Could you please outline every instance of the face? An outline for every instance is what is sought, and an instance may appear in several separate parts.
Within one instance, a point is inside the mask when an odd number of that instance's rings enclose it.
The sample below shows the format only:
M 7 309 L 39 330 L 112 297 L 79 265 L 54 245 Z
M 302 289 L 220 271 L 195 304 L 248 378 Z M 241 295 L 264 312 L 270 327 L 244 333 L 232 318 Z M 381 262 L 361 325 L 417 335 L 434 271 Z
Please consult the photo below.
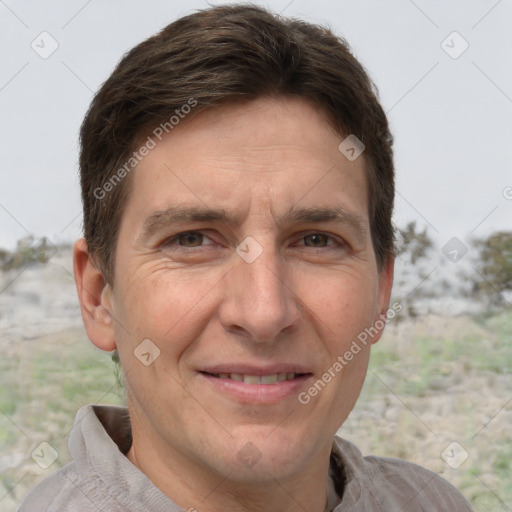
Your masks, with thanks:
M 243 482 L 293 475 L 325 458 L 330 451 L 332 437 L 355 404 L 366 373 L 371 342 L 377 341 L 380 331 L 348 361 L 343 356 L 362 332 L 373 325 L 388 307 L 392 264 L 378 272 L 370 235 L 364 155 L 351 162 L 337 149 L 342 139 L 318 112 L 306 102 L 289 99 L 260 99 L 253 102 L 207 110 L 179 125 L 148 154 L 133 172 L 131 192 L 121 223 L 116 255 L 114 284 L 101 297 L 113 319 L 112 329 L 126 379 L 135 439 L 149 439 L 159 452 Z

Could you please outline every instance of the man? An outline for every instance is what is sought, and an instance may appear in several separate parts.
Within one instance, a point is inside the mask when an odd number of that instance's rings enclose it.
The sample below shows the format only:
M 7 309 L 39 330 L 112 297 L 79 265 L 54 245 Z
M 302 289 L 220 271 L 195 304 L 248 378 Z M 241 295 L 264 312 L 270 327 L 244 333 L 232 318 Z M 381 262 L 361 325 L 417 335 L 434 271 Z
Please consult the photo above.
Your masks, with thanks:
M 75 244 L 74 269 L 85 328 L 91 341 L 103 351 L 118 351 L 124 375 L 128 409 L 91 406 L 80 409 L 69 441 L 73 461 L 34 489 L 20 511 L 225 511 L 471 511 L 462 495 L 437 475 L 405 461 L 363 457 L 355 446 L 334 436 L 356 402 L 366 374 L 371 345 L 380 338 L 389 309 L 393 270 L 393 231 L 391 221 L 394 191 L 391 139 L 387 121 L 368 76 L 342 41 L 325 28 L 279 17 L 252 5 L 215 7 L 178 20 L 128 53 L 98 92 L 82 125 L 80 165 L 85 236 Z

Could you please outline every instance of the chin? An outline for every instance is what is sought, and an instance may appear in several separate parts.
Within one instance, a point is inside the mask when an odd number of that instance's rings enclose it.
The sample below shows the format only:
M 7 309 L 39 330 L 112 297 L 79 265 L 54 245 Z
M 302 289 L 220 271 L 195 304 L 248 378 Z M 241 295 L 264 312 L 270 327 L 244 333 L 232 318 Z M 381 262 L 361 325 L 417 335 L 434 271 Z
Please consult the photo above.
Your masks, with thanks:
M 229 479 L 243 483 L 268 483 L 277 479 L 285 479 L 299 472 L 301 467 L 307 466 L 310 459 L 318 455 L 318 443 L 312 442 L 311 435 L 307 435 L 307 432 L 287 432 L 280 426 L 271 426 L 262 427 L 258 426 L 245 426 L 235 431 L 224 448 L 224 463 L 222 473 L 229 473 Z

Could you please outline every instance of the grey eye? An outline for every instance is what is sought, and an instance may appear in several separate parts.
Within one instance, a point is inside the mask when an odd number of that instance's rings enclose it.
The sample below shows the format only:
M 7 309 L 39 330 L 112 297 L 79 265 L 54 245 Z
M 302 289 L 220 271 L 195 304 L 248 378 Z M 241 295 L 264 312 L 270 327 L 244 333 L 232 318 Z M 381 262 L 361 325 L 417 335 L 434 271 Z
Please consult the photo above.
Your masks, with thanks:
M 306 246 L 311 247 L 324 247 L 328 245 L 329 238 L 327 235 L 321 234 L 312 234 L 304 237 L 304 242 Z
M 179 235 L 178 239 L 179 245 L 189 247 L 197 247 L 201 245 L 203 241 L 203 234 L 196 232 L 190 232 L 184 233 Z

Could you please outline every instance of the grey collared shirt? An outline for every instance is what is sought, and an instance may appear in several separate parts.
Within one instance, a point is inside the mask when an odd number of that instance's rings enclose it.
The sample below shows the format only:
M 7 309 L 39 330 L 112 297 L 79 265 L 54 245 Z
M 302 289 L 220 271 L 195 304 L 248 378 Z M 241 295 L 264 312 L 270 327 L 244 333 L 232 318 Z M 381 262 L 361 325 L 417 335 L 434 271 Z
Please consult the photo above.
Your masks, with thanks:
M 183 510 L 164 494 L 125 456 L 131 444 L 131 428 L 127 408 L 91 405 L 80 408 L 69 441 L 69 449 L 73 460 L 34 488 L 20 506 L 19 512 L 182 512 Z M 327 485 L 327 512 L 465 512 L 473 509 L 456 489 L 438 475 L 422 467 L 397 459 L 364 457 L 354 445 L 336 436 L 333 441 Z

